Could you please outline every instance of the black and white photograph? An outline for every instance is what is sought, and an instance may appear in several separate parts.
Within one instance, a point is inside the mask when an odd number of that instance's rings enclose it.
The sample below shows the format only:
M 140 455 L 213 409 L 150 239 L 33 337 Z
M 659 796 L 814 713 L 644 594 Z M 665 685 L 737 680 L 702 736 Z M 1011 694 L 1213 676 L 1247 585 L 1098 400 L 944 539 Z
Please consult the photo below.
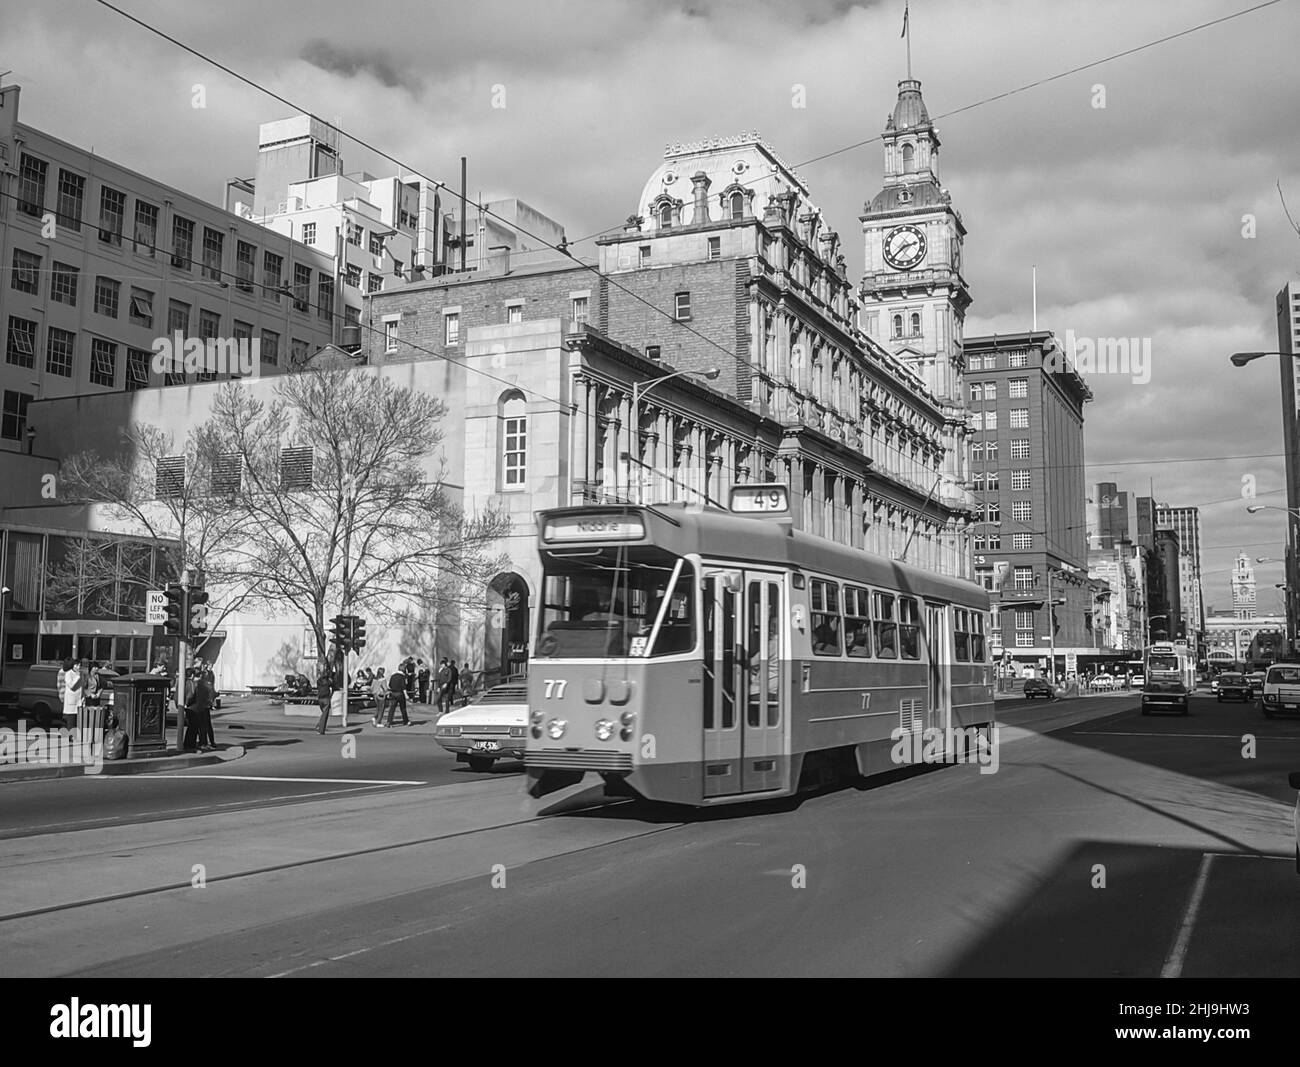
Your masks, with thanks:
M 375 0 L 374 4 L 168 0 L 0 0 L 0 978 L 22 982 L 24 1038 L 94 1055 L 111 1047 L 179 1050 L 262 992 L 231 980 L 329 978 L 364 1015 L 381 979 L 923 979 L 878 983 L 878 1007 L 928 1033 L 922 1001 L 1000 1013 L 1021 998 L 1058 1047 L 1255 1044 L 1289 1032 L 1268 1001 L 1300 968 L 1300 11 L 1295 0 Z M 423 983 L 399 994 L 467 1042 L 492 1017 L 469 989 L 444 1003 Z M 614 1009 L 621 987 L 549 985 L 550 1006 Z M 291 1016 L 318 1014 L 294 982 L 269 997 Z M 258 1049 L 305 1051 L 278 1022 Z

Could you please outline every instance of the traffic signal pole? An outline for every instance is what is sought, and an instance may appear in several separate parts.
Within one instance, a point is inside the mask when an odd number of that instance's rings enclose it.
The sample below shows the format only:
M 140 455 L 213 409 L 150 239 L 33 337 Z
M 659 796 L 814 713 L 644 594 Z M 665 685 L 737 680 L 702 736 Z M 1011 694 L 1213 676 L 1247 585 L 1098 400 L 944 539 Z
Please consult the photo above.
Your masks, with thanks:
M 186 629 L 188 625 L 190 572 L 188 568 L 183 570 L 180 584 L 182 591 L 182 631 L 177 637 L 177 693 L 176 697 L 177 709 L 177 750 L 182 750 L 185 732 L 185 690 L 187 659 L 187 639 Z

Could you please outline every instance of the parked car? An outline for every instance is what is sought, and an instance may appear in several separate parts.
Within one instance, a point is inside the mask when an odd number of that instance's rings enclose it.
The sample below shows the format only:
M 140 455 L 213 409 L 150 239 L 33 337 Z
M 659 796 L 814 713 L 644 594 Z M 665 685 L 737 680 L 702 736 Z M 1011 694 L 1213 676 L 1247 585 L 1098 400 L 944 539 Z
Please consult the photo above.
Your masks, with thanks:
M 1116 680 L 1106 674 L 1102 674 L 1095 677 L 1092 681 L 1090 687 L 1094 690 L 1110 690 L 1116 687 Z
M 1216 681 L 1216 699 L 1220 704 L 1226 699 L 1230 699 L 1250 702 L 1253 698 L 1253 693 L 1249 683 L 1244 675 L 1228 672 L 1219 675 Z
M 1043 679 L 1032 678 L 1025 681 L 1023 693 L 1026 699 L 1041 697 L 1048 699 L 1054 698 L 1056 694 L 1055 689 L 1050 683 Z
M 444 749 L 455 754 L 457 761 L 467 763 L 471 771 L 487 773 L 498 759 L 523 760 L 528 724 L 529 711 L 526 685 L 505 684 L 492 687 L 470 704 L 442 715 L 438 720 L 435 729 L 435 739 Z
M 1262 693 L 1266 676 L 1266 671 L 1254 671 L 1245 675 L 1246 679 L 1250 686 L 1255 696 L 1260 696 Z
M 25 679 L 18 693 L 18 715 L 32 718 L 40 728 L 48 729 L 56 719 L 62 720 L 62 702 L 59 695 L 57 677 L 62 667 L 58 664 L 40 664 L 29 665 Z
M 1294 712 L 1300 710 L 1300 664 L 1272 665 L 1266 672 L 1264 684 L 1260 699 L 1260 707 L 1265 717 L 1270 718 L 1284 711 Z

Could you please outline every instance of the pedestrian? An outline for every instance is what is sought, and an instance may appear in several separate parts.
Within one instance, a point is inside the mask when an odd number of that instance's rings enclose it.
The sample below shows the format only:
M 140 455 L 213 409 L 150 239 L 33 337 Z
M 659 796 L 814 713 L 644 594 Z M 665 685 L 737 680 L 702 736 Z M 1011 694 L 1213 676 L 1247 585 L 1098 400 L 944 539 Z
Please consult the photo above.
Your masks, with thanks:
M 383 714 L 387 698 L 387 680 L 385 676 L 385 668 L 379 667 L 371 684 L 371 693 L 375 701 L 376 709 L 372 721 L 372 726 L 381 726 L 380 720 Z
M 205 674 L 201 672 L 196 672 L 192 692 L 186 703 L 186 727 L 182 748 L 185 752 L 195 752 L 199 747 L 199 740 L 203 733 L 205 721 L 210 714 L 213 697 L 213 692 Z M 202 751 L 208 751 L 208 746 L 202 745 Z
M 392 727 L 394 711 L 400 709 L 402 716 L 402 726 L 409 726 L 410 722 L 407 712 L 407 693 L 409 686 L 409 680 L 403 669 L 402 664 L 389 676 L 389 685 L 386 727 Z
M 434 683 L 436 704 L 439 715 L 443 714 L 451 709 L 447 701 L 447 686 L 450 680 L 450 670 L 447 658 L 443 656 L 436 673 Z
M 64 661 L 71 665 L 64 677 L 63 693 L 64 697 L 62 712 L 65 726 L 72 728 L 77 724 L 85 696 L 85 692 L 88 680 L 85 659 Z
M 475 688 L 475 681 L 474 676 L 468 661 L 466 661 L 459 675 L 459 683 L 462 695 L 463 702 L 467 704 L 474 694 Z
M 408 701 L 414 701 L 417 694 L 416 663 L 413 657 L 408 656 L 401 664 L 400 668 L 406 679 L 406 688 L 405 693 Z
M 454 705 L 457 698 L 460 682 L 460 673 L 454 659 L 449 661 L 448 695 L 447 700 L 447 706 L 449 711 Z
M 332 671 L 328 664 L 321 671 L 317 684 L 317 703 L 321 710 L 321 714 L 316 727 L 318 734 L 325 735 L 335 685 Z
M 416 669 L 416 673 L 419 703 L 426 705 L 429 701 L 429 691 L 431 675 L 430 669 L 423 659 L 418 659 Z

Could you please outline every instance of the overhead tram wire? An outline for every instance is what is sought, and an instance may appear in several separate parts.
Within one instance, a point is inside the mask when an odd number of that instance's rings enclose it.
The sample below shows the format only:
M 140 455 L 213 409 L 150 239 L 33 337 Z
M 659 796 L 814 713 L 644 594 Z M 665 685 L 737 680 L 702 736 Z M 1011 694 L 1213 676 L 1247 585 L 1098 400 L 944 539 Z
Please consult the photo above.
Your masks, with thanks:
M 106 0 L 95 0 L 99 4 L 254 89 L 325 124 L 358 145 L 388 160 L 407 172 L 415 175 L 467 203 L 468 198 L 368 141 L 344 130 L 339 126 L 328 122 L 285 97 Z M 957 114 L 1116 59 L 1140 52 L 1207 28 L 1277 4 L 1282 0 L 1266 0 L 1261 4 L 1215 19 L 1144 44 L 964 106 L 937 117 L 942 118 Z M 513 224 L 518 231 L 571 260 L 670 321 L 675 323 L 728 357 L 739 367 L 751 366 L 744 359 L 713 339 L 702 334 L 688 323 L 679 322 L 674 315 L 620 284 L 597 267 L 578 260 L 565 247 L 561 248 L 525 228 Z M 804 166 L 879 140 L 879 136 L 818 156 L 796 166 Z M 505 222 L 509 221 L 476 203 L 479 213 Z M 595 235 L 606 233 L 617 227 L 609 227 Z

